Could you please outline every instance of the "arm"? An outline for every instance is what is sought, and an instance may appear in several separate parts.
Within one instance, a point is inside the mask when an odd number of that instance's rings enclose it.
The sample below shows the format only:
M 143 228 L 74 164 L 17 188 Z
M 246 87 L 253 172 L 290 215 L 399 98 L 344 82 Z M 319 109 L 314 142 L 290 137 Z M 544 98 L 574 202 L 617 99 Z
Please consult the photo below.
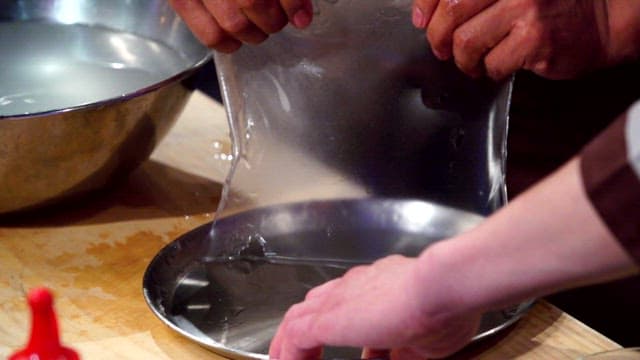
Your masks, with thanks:
M 391 349 L 392 359 L 406 359 L 447 356 L 463 347 L 475 334 L 481 315 L 486 311 L 565 289 L 624 277 L 639 272 L 633 256 L 640 262 L 640 182 L 634 169 L 632 180 L 638 182 L 634 188 L 620 187 L 620 170 L 640 168 L 640 104 L 631 114 L 637 113 L 637 119 L 629 123 L 624 116 L 584 150 L 582 154 L 490 217 L 475 229 L 429 247 L 417 258 L 387 257 L 369 266 L 355 268 L 342 277 L 312 290 L 304 301 L 289 309 L 272 343 L 269 355 L 280 360 L 317 358 L 322 345 L 360 346 L 378 349 Z M 627 147 L 633 150 L 626 154 L 616 153 L 611 147 L 624 142 L 624 136 L 635 143 Z M 590 166 L 601 156 L 612 166 L 607 169 Z M 601 205 L 613 202 L 618 204 L 613 213 Z M 627 202 L 615 202 L 621 194 L 626 195 Z M 628 124 L 635 124 L 635 138 L 633 132 Z M 626 221 L 617 221 L 622 213 Z
M 544 77 L 555 79 L 571 78 L 596 69 L 640 58 L 640 2 L 633 0 L 570 0 L 560 1 L 538 0 L 414 0 L 413 25 L 425 29 L 427 38 L 436 56 L 443 60 L 453 58 L 462 71 L 473 76 L 487 75 L 495 79 L 502 79 L 520 69 L 530 70 Z
M 427 249 L 419 259 L 420 275 L 424 284 L 436 284 L 445 289 L 426 287 L 428 293 L 449 292 L 447 303 L 453 313 L 465 309 L 473 311 L 483 311 L 494 309 L 533 297 L 540 297 L 560 290 L 619 278 L 638 272 L 633 259 L 615 238 L 592 205 L 582 183 L 579 159 L 574 159 L 554 174 L 512 202 L 477 228 L 451 241 L 440 242 Z M 446 283 L 436 280 L 446 278 Z
M 441 304 L 433 307 L 439 315 L 455 319 L 466 313 L 496 309 L 533 297 L 539 297 L 562 290 L 624 277 L 637 273 L 640 262 L 640 101 L 584 148 L 580 155 L 551 176 L 521 196 L 475 229 L 451 241 L 440 242 L 425 250 L 417 263 L 419 282 L 432 285 L 424 287 L 423 297 L 433 294 L 447 294 Z M 446 278 L 447 282 L 438 281 Z

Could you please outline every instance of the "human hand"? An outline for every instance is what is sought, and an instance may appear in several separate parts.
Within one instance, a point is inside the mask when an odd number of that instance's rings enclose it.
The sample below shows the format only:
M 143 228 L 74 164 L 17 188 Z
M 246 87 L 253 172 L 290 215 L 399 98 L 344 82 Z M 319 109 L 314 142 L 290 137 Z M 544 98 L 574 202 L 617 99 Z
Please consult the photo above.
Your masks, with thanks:
M 370 265 L 353 268 L 342 277 L 331 281 L 310 291 L 303 302 L 293 306 L 286 314 L 271 344 L 270 358 L 282 360 L 319 359 L 322 345 L 361 347 L 391 350 L 391 358 L 406 360 L 446 356 L 461 348 L 475 335 L 481 314 L 452 315 L 450 302 L 446 300 L 446 292 L 424 295 L 430 286 L 419 281 L 417 259 L 391 255 Z M 378 356 L 382 350 L 370 351 L 370 356 Z
M 583 184 L 580 159 L 576 157 L 544 180 L 516 198 L 476 227 L 444 241 L 440 241 L 426 248 L 417 259 L 391 255 L 368 266 L 356 267 L 343 276 L 310 291 L 305 300 L 288 311 L 271 344 L 270 358 L 282 360 L 318 359 L 323 345 L 362 347 L 391 350 L 391 359 L 406 360 L 443 357 L 453 353 L 466 344 L 476 332 L 481 314 L 529 299 L 548 295 L 554 292 L 638 274 L 638 265 L 607 227 L 590 201 Z M 379 358 L 381 350 L 373 350 L 368 354 Z
M 608 36 L 607 1 L 579 0 L 414 0 L 413 21 L 415 26 L 426 30 L 426 35 L 435 55 L 442 60 L 453 58 L 462 71 L 475 77 L 485 74 L 499 81 L 520 69 L 526 69 L 546 78 L 557 79 L 571 78 L 583 73 L 606 65 L 608 61 Z
M 312 19 L 312 7 L 311 0 L 169 0 L 170 4 L 186 23 L 197 38 L 208 47 L 219 51 L 229 53 L 235 51 L 245 43 L 257 44 L 267 39 L 270 34 L 280 31 L 289 22 L 300 29 L 308 26 Z

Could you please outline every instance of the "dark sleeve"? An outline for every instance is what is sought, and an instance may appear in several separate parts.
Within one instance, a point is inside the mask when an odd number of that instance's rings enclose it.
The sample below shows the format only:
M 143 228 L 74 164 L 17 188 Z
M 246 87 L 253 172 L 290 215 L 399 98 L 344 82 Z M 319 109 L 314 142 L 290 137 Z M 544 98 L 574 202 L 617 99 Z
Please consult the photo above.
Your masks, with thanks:
M 640 263 L 640 114 L 640 102 L 638 102 L 583 149 L 581 156 L 581 173 L 586 192 L 594 207 L 609 229 L 631 255 Z

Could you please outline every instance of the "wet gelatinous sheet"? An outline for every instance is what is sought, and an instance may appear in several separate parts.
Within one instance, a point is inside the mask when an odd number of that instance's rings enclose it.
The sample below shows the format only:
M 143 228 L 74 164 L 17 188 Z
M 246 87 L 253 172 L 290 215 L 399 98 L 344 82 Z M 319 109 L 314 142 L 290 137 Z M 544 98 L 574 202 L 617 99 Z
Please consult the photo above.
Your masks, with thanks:
M 235 54 L 215 54 L 224 100 L 232 129 L 235 159 L 226 186 L 226 201 L 218 211 L 222 216 L 245 209 L 285 203 L 322 199 L 375 197 L 418 198 L 484 215 L 490 213 L 505 203 L 504 163 L 510 83 L 496 84 L 487 79 L 473 80 L 461 73 L 452 62 L 441 62 L 431 54 L 423 33 L 410 24 L 410 0 L 380 0 L 374 1 L 341 0 L 337 1 L 316 1 L 314 23 L 304 31 L 289 27 L 259 46 L 245 46 Z
M 269 343 L 284 313 L 311 288 L 344 273 L 355 264 L 365 264 L 392 253 L 414 256 L 431 243 L 444 239 L 475 226 L 505 202 L 504 165 L 510 83 L 497 84 L 486 80 L 472 80 L 458 71 L 453 63 L 439 61 L 431 55 L 422 32 L 413 28 L 410 21 L 411 0 L 329 0 L 315 2 L 315 18 L 311 27 L 303 31 L 291 28 L 272 36 L 261 46 L 245 46 L 233 55 L 215 54 L 215 59 L 233 138 L 233 161 L 215 222 L 186 234 L 164 249 L 151 265 L 145 277 L 145 293 L 156 312 L 178 331 L 200 343 L 224 354 L 266 360 Z M 489 335 L 516 321 L 531 303 L 485 314 L 476 338 Z M 331 349 L 324 353 L 325 358 L 358 358 L 360 349 Z

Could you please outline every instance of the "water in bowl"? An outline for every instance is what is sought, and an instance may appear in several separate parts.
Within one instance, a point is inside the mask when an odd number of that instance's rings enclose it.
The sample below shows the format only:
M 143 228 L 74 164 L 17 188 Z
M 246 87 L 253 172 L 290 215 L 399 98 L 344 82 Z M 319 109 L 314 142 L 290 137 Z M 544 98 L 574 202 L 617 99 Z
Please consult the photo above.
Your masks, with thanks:
M 308 290 L 327 281 L 340 276 L 347 270 L 346 266 L 314 262 L 269 260 L 256 258 L 239 258 L 231 260 L 228 259 L 195 264 L 187 270 L 183 279 L 179 282 L 175 292 L 176 297 L 168 310 L 169 315 L 173 321 L 183 327 L 187 324 L 226 347 L 246 350 L 257 353 L 266 353 L 271 339 L 286 310 L 292 305 L 302 300 Z
M 15 116 L 62 109 L 93 103 L 126 95 L 162 81 L 178 73 L 190 65 L 186 57 L 161 42 L 129 33 L 120 32 L 98 26 L 53 24 L 44 22 L 25 21 L 0 23 L 0 49 L 5 49 L 0 60 L 0 116 Z

